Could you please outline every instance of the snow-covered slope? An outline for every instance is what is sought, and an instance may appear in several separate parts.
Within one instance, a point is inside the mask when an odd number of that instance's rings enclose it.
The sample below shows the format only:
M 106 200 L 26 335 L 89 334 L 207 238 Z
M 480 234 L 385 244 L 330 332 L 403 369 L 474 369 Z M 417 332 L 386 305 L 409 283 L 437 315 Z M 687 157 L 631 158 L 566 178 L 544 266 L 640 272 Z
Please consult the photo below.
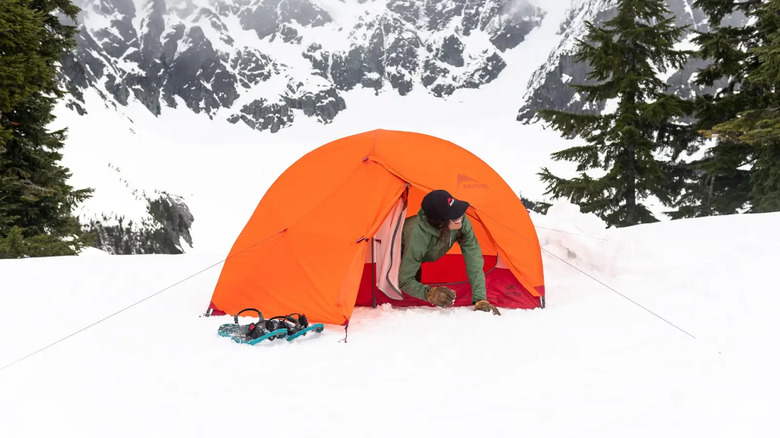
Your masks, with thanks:
M 321 337 L 256 347 L 238 346 L 215 334 L 228 317 L 199 318 L 210 298 L 224 255 L 69 257 L 0 261 L 2 319 L 0 325 L 0 368 L 57 341 L 64 340 L 0 372 L 0 400 L 3 436 L 22 438 L 46 436 L 136 438 L 240 436 L 395 437 L 402 436 L 677 437 L 773 437 L 775 429 L 775 400 L 780 384 L 775 375 L 780 362 L 775 348 L 780 297 L 775 291 L 775 253 L 780 244 L 777 213 L 695 219 L 609 230 L 596 218 L 579 214 L 574 207 L 561 203 L 544 216 L 533 215 L 544 250 L 547 309 L 505 310 L 500 318 L 466 309 L 358 309 L 352 318 L 346 344 L 344 327 L 328 326 Z

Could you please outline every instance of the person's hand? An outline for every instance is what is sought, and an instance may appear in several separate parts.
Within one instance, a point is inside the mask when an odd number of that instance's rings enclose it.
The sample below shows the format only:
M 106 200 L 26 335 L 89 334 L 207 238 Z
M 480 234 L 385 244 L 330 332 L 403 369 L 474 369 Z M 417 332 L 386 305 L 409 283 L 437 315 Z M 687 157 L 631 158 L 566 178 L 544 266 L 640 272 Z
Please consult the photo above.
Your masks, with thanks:
M 456 295 L 454 291 L 444 286 L 437 286 L 430 288 L 427 294 L 427 300 L 431 303 L 437 306 L 442 307 L 451 307 L 454 303 Z
M 501 315 L 499 311 L 495 306 L 491 304 L 486 300 L 481 300 L 476 303 L 474 308 L 475 310 L 487 312 L 492 311 L 494 315 L 498 315 L 499 316 Z

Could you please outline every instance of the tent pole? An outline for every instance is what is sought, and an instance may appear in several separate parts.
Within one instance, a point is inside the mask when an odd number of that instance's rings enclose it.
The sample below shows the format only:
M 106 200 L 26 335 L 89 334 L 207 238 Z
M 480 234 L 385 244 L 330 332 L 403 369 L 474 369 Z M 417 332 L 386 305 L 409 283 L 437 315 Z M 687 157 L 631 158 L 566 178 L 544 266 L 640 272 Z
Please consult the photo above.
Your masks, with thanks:
M 374 247 L 374 238 L 372 237 L 370 241 L 371 245 L 371 274 L 372 272 L 371 280 L 372 302 L 372 308 L 376 308 L 376 301 L 375 286 L 376 282 L 375 278 L 376 274 L 375 270 Z

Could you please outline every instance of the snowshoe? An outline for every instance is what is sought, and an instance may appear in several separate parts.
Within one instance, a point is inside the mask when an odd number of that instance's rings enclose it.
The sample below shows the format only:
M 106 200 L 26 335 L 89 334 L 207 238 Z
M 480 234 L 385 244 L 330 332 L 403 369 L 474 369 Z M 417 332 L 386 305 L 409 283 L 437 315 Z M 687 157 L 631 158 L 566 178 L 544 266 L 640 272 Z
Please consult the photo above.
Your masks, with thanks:
M 218 330 L 219 335 L 225 337 L 230 337 L 234 342 L 239 343 L 253 345 L 266 340 L 272 340 L 286 338 L 289 332 L 286 327 L 281 327 L 274 321 L 264 319 L 262 314 L 258 309 L 248 308 L 237 313 L 234 319 L 234 323 L 230 323 L 221 325 Z M 243 312 L 252 311 L 258 313 L 259 321 L 244 325 L 238 324 L 238 318 Z
M 293 313 L 285 316 L 279 316 L 269 319 L 269 321 L 274 321 L 278 327 L 287 329 L 286 340 L 291 341 L 299 337 L 307 335 L 311 333 L 321 333 L 324 329 L 324 325 L 320 323 L 310 325 L 305 315 L 297 313 Z

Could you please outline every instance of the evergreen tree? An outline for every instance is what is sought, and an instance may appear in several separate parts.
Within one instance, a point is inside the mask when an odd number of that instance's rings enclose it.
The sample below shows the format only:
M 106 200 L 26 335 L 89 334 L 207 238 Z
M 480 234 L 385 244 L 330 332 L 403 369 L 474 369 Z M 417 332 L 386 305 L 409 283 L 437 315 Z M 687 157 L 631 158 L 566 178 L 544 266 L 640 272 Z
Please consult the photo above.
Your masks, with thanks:
M 73 47 L 75 27 L 61 23 L 58 14 L 74 20 L 78 10 L 69 0 L 1 0 L 0 5 L 0 257 L 14 257 L 75 254 L 85 243 L 85 237 L 78 222 L 71 214 L 75 205 L 89 196 L 90 190 L 75 190 L 66 183 L 70 175 L 68 169 L 58 164 L 62 157 L 60 153 L 65 136 L 64 130 L 50 132 L 46 126 L 55 119 L 52 113 L 55 100 L 63 95 L 57 86 L 56 77 L 59 59 L 64 50 Z
M 780 210 L 780 128 L 778 87 L 780 83 L 780 0 L 762 1 L 698 0 L 695 4 L 708 15 L 712 30 L 699 35 L 695 40 L 701 47 L 701 57 L 713 62 L 699 73 L 697 83 L 710 86 L 721 80 L 724 84 L 715 96 L 702 96 L 697 103 L 697 129 L 714 138 L 715 144 L 702 159 L 689 166 L 689 183 L 676 216 L 694 216 L 735 213 L 746 210 L 756 212 Z M 745 24 L 731 26 L 723 23 L 724 18 L 736 12 L 746 16 Z
M 578 176 L 568 179 L 555 176 L 546 167 L 538 174 L 547 185 L 547 192 L 555 198 L 564 197 L 581 206 L 583 212 L 594 212 L 610 225 L 625 226 L 657 220 L 643 202 L 653 195 L 666 204 L 671 204 L 674 194 L 671 163 L 658 158 L 665 151 L 670 161 L 686 148 L 694 136 L 692 130 L 681 121 L 691 110 L 691 104 L 676 96 L 664 93 L 668 85 L 658 76 L 668 69 L 682 67 L 690 52 L 675 49 L 674 45 L 686 29 L 674 25 L 674 20 L 663 0 L 619 0 L 617 4 L 617 15 L 599 28 L 588 21 L 586 38 L 577 41 L 575 57 L 579 61 L 588 63 L 591 69 L 587 77 L 594 85 L 572 85 L 590 102 L 615 100 L 617 107 L 613 113 L 599 115 L 579 114 L 545 109 L 539 113 L 551 126 L 568 136 L 579 135 L 587 144 L 552 153 L 552 159 L 577 162 Z M 593 175 L 594 170 L 603 174 Z

